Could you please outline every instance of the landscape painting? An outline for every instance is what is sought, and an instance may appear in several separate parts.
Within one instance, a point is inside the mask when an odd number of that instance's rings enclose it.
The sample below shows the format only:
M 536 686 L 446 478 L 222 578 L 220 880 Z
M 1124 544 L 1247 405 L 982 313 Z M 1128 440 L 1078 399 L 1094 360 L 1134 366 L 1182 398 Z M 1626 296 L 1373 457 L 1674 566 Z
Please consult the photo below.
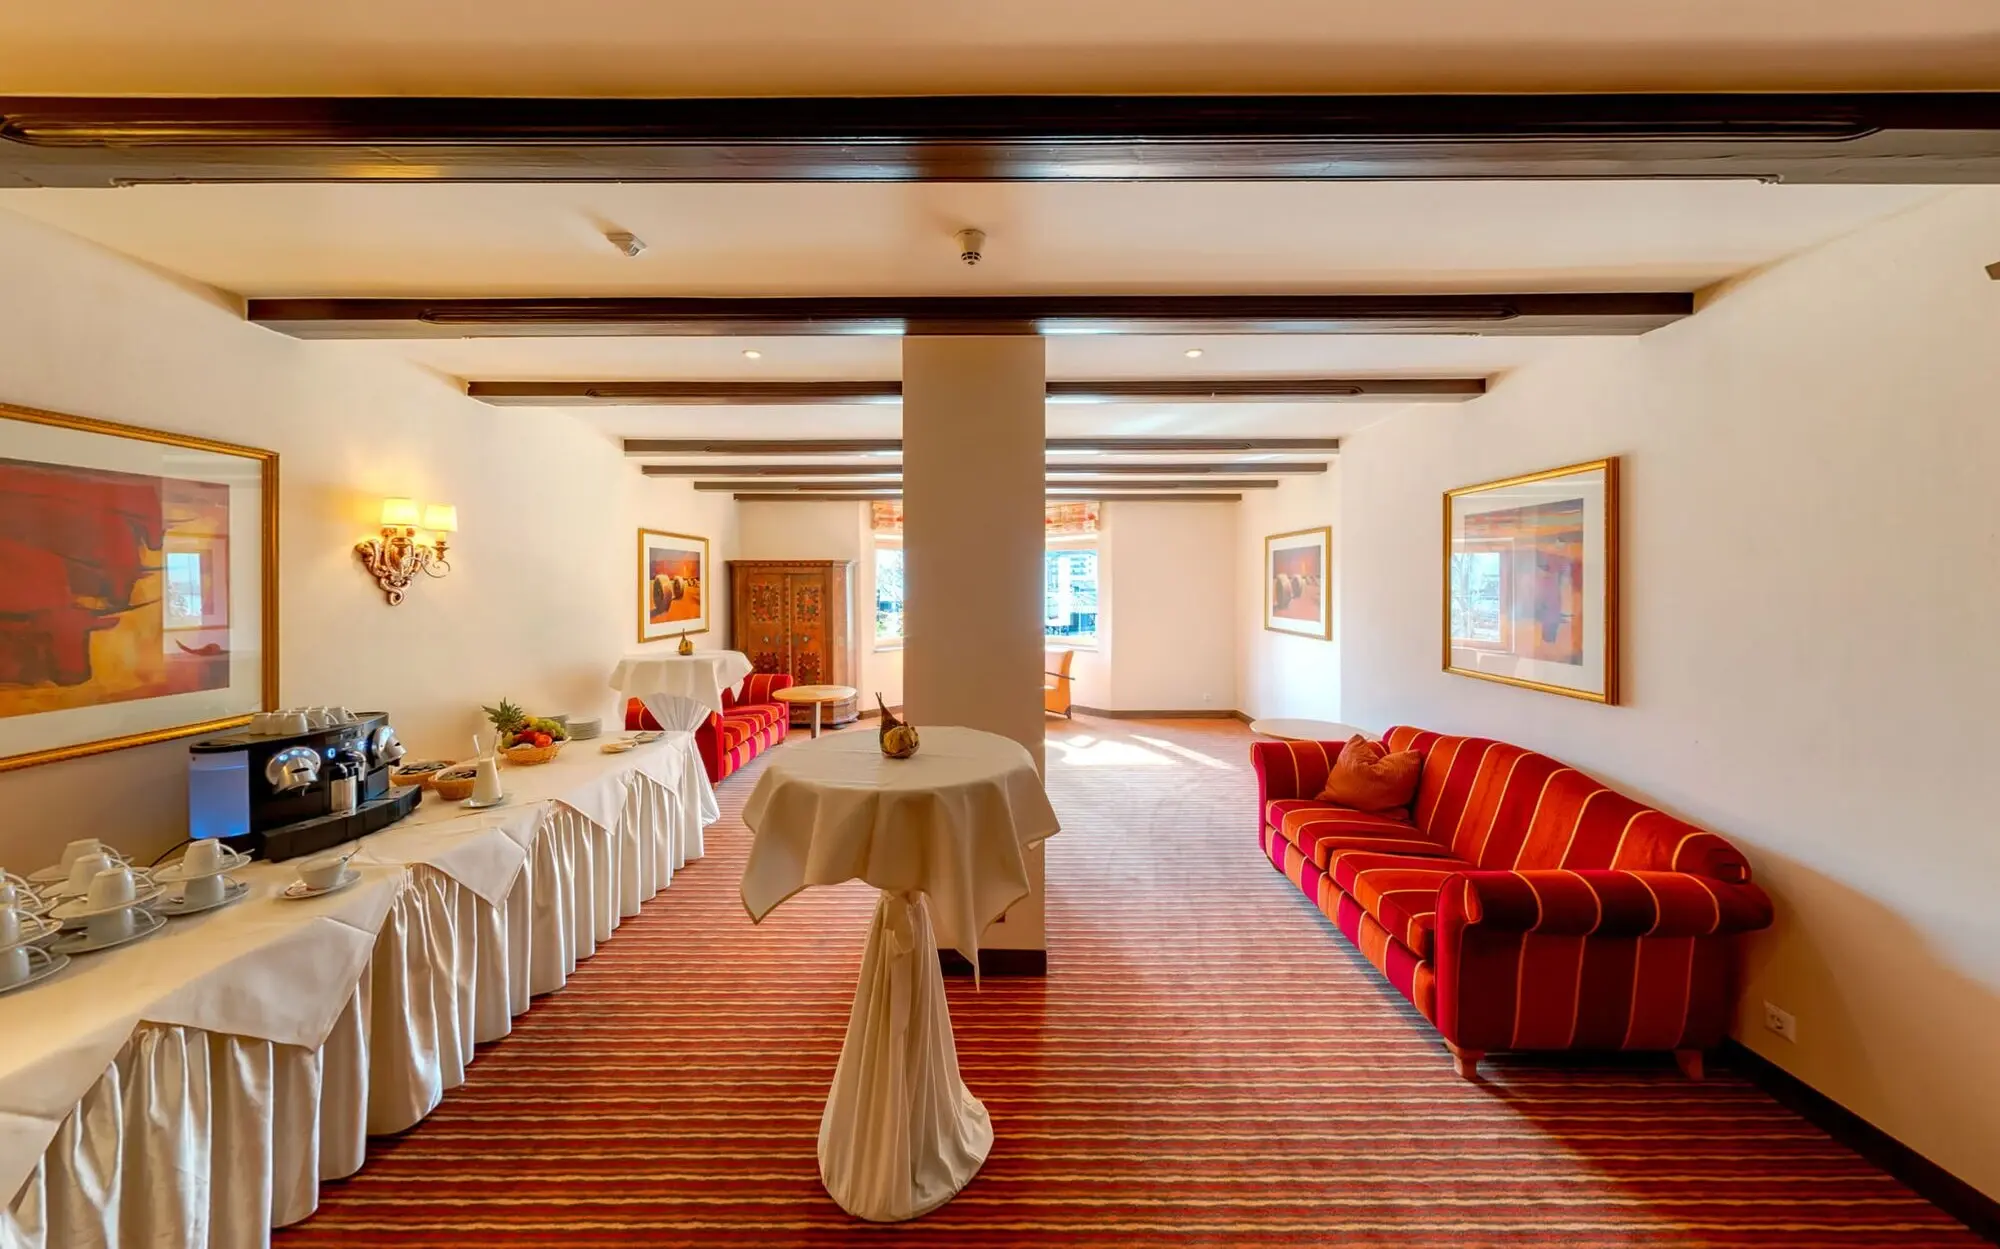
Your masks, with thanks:
M 264 555 L 270 542 L 262 499 L 276 456 L 23 409 L 0 407 L 0 425 L 11 454 L 0 459 L 0 693 L 0 767 L 12 767 L 202 730 L 263 708 L 276 671 L 266 663 Z
M 1608 460 L 1456 490 L 1446 495 L 1447 560 L 1445 571 L 1445 667 L 1449 671 L 1600 701 L 1615 701 L 1616 460 Z
M 710 628 L 708 546 L 707 539 L 642 528 L 639 532 L 639 642 L 646 642 L 706 631 Z
M 1331 602 L 1331 532 L 1329 526 L 1266 537 L 1265 548 L 1265 629 L 1326 640 L 1332 637 Z

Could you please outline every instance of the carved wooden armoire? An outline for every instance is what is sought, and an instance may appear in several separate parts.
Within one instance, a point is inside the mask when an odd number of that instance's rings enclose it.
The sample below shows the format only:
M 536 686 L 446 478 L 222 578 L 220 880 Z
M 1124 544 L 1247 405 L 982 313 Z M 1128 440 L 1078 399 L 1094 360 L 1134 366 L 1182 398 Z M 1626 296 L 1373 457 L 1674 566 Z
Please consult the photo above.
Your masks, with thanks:
M 858 639 L 854 626 L 855 565 L 850 561 L 812 560 L 730 560 L 732 647 L 747 656 L 756 672 L 787 672 L 801 685 L 854 685 L 860 674 Z M 859 717 L 860 698 L 824 706 L 822 723 L 841 725 Z M 793 708 L 794 724 L 811 724 L 811 706 Z

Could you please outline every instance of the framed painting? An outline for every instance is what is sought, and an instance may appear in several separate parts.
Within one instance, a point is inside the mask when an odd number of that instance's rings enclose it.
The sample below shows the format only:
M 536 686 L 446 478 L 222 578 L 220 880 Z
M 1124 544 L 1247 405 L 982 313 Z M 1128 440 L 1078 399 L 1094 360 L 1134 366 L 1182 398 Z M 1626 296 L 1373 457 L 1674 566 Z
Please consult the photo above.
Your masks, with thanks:
M 642 528 L 638 532 L 638 640 L 643 643 L 708 631 L 711 626 L 708 539 Z
M 1615 457 L 1452 490 L 1444 495 L 1444 669 L 1449 672 L 1607 704 L 1618 701 L 1618 461 Z
M 1331 545 L 1330 526 L 1270 536 L 1265 539 L 1265 629 L 1328 641 L 1332 636 L 1330 567 Z
M 277 705 L 278 458 L 275 452 L 0 404 L 0 648 L 0 771 L 229 728 Z

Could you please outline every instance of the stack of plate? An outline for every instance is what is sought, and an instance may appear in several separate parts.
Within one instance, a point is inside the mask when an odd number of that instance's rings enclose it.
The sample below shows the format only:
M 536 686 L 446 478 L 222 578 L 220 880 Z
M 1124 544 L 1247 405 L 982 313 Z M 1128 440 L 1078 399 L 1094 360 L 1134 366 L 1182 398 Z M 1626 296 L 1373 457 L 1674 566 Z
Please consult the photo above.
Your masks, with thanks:
M 598 737 L 602 731 L 602 724 L 599 718 L 578 719 L 573 717 L 566 720 L 567 731 L 571 740 L 585 740 Z

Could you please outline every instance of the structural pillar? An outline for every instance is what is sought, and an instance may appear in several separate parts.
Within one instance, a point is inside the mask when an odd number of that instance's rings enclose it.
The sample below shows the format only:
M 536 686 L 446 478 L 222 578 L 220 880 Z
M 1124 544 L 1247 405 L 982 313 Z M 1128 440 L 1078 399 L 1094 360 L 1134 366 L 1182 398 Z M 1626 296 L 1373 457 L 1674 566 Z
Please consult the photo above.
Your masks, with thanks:
M 903 346 L 903 473 L 905 596 L 904 706 L 914 725 L 960 725 L 1011 737 L 1026 746 L 1040 769 L 1044 765 L 1043 648 L 1045 445 L 1045 347 L 1040 336 L 907 337 Z M 1043 964 L 1043 853 L 1038 847 L 1028 857 L 1034 893 L 981 935 L 987 970 L 1036 970 Z

